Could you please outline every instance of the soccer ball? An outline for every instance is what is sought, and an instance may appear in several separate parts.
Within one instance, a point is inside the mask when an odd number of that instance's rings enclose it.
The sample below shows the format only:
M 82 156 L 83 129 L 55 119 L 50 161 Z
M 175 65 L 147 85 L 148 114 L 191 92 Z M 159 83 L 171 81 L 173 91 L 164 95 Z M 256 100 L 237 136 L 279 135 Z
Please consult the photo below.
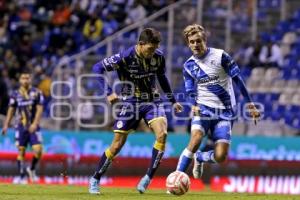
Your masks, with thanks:
M 175 171 L 168 175 L 166 182 L 167 191 L 171 193 L 171 194 L 178 195 L 182 195 L 186 193 L 189 189 L 190 185 L 190 181 L 189 177 L 186 173 L 179 171 Z

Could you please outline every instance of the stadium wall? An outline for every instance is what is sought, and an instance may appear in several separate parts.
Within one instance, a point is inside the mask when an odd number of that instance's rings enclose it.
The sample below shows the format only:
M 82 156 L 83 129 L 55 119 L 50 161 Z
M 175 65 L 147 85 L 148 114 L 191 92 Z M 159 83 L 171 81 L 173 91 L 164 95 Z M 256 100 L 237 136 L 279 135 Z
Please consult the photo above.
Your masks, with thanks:
M 241 175 L 246 176 L 252 175 L 256 176 L 265 175 L 299 175 L 300 161 L 300 138 L 292 137 L 257 137 L 233 136 L 230 154 L 227 162 L 221 165 L 205 165 L 205 172 L 204 181 L 209 182 L 211 177 L 216 175 L 221 176 L 225 176 L 232 175 L 237 176 Z M 100 155 L 110 144 L 113 134 L 109 132 L 87 132 L 53 131 L 43 130 L 44 142 L 44 155 L 39 168 L 39 174 L 49 176 L 62 174 L 77 175 L 89 175 L 95 168 Z M 108 172 L 108 176 L 139 176 L 144 173 L 148 165 L 152 150 L 152 146 L 155 138 L 153 134 L 145 133 L 133 133 L 128 138 L 128 140 L 124 147 Z M 175 170 L 178 157 L 188 142 L 189 138 L 188 134 L 169 134 L 165 157 L 158 171 L 158 175 L 164 176 Z M 17 172 L 15 161 L 17 155 L 14 143 L 13 130 L 9 130 L 8 135 L 0 138 L 0 175 L 15 175 Z M 28 153 L 25 158 L 29 162 L 32 154 Z

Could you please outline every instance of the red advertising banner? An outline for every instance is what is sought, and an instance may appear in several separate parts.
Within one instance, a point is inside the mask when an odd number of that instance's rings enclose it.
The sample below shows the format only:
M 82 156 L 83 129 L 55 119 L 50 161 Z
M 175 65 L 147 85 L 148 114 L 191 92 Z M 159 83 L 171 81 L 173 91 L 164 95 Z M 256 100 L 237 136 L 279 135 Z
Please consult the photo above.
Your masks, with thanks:
M 300 176 L 224 176 L 220 177 L 216 176 L 211 179 L 211 188 L 213 191 L 224 192 L 252 193 L 275 194 L 291 194 L 293 195 L 300 194 Z

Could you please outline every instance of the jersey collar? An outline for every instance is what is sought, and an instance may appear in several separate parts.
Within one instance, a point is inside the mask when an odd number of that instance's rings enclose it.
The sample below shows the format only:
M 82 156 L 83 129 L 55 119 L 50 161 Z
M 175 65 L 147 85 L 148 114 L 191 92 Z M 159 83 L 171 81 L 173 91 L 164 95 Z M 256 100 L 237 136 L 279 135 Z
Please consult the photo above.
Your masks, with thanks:
M 202 56 L 198 56 L 194 55 L 194 58 L 200 59 L 204 59 L 208 54 L 210 52 L 210 48 L 208 47 L 206 51 Z

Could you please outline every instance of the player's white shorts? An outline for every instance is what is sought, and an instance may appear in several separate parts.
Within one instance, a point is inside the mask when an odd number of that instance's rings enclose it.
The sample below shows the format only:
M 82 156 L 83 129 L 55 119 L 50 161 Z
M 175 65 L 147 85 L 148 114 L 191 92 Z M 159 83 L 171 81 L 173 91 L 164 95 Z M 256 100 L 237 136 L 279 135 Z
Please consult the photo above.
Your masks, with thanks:
M 221 142 L 230 144 L 231 138 L 231 133 L 233 122 L 233 120 L 228 119 L 228 120 L 223 118 L 218 115 L 214 115 L 214 117 L 211 113 L 203 111 L 203 106 L 200 107 L 201 113 L 199 113 L 199 116 L 194 116 L 192 119 L 191 127 L 191 131 L 196 130 L 200 130 L 204 135 L 204 136 L 208 134 L 210 130 L 211 135 L 210 138 L 216 143 Z

